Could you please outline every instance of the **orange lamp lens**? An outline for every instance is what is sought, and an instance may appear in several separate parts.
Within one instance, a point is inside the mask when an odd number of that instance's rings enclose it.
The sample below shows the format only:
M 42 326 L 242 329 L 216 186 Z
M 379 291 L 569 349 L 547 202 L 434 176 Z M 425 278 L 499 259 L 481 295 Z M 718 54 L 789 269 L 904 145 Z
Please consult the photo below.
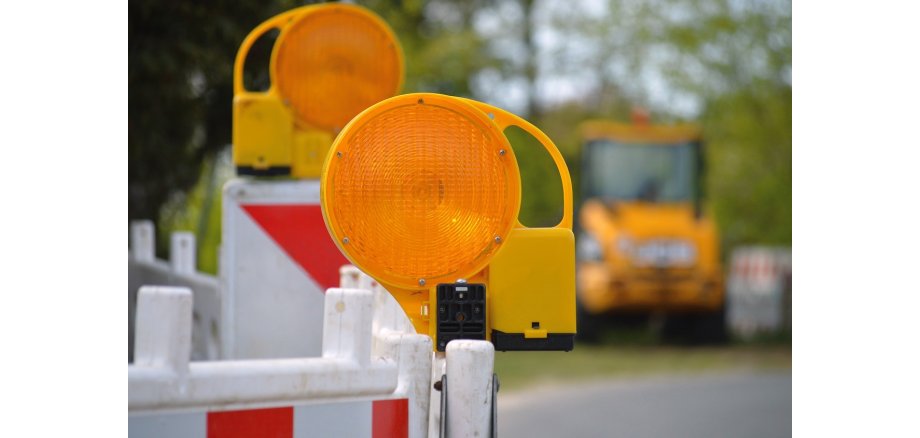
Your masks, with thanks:
M 398 92 L 402 81 L 402 53 L 394 34 L 379 18 L 360 8 L 348 5 L 331 5 L 313 10 L 294 23 L 280 36 L 274 59 L 273 80 L 277 85 L 280 95 L 291 105 L 297 122 L 336 133 L 353 117 L 366 108 Z
M 394 97 L 374 106 L 356 117 L 337 138 L 323 172 L 322 203 L 329 230 L 347 257 L 357 266 L 382 283 L 408 289 L 416 289 L 471 276 L 484 268 L 506 238 L 515 223 L 520 205 L 520 174 L 509 142 L 485 113 L 458 99 L 434 94 L 415 94 Z

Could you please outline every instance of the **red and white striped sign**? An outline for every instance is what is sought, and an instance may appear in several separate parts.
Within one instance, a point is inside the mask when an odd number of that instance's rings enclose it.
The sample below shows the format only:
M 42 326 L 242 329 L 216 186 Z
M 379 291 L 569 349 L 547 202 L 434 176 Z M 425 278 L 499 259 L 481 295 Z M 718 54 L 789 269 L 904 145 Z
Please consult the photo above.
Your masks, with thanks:
M 223 359 L 250 359 L 296 357 L 313 357 L 321 355 L 323 296 L 326 289 L 338 285 L 338 269 L 347 262 L 330 237 L 323 220 L 319 200 L 319 182 L 307 180 L 295 181 L 269 181 L 234 179 L 224 187 L 221 274 L 223 282 L 221 347 Z
M 253 437 L 272 438 L 343 437 L 408 438 L 408 398 L 307 405 L 257 409 L 161 414 L 133 415 L 129 417 L 129 435 L 133 438 L 159 437 L 218 438 L 249 438 Z
M 339 268 L 348 262 L 338 249 L 328 233 L 323 219 L 320 205 L 310 204 L 241 204 L 242 209 L 259 225 L 261 229 L 273 239 L 275 243 L 317 283 L 321 286 L 321 293 L 327 288 L 339 286 Z
M 770 293 L 782 279 L 783 274 L 791 269 L 788 257 L 784 257 L 782 253 L 770 248 L 743 248 L 735 251 L 732 256 L 730 277 L 752 291 L 751 293 Z
M 747 336 L 760 332 L 775 332 L 787 327 L 791 327 L 791 252 L 790 248 L 766 247 L 738 247 L 731 254 L 731 268 L 727 284 L 726 321 L 731 330 L 737 334 Z

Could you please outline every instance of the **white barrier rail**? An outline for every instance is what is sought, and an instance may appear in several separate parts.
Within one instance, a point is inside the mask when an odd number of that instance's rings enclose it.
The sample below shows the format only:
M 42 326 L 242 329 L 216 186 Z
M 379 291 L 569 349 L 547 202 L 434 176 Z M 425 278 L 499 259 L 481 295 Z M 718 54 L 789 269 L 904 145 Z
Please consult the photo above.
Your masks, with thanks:
M 380 337 L 383 355 L 372 358 L 371 351 L 373 296 L 370 291 L 355 289 L 330 289 L 326 295 L 323 358 L 223 361 L 187 363 L 191 321 L 191 292 L 186 289 L 166 287 L 143 287 L 139 296 L 137 338 L 134 366 L 129 366 L 129 411 L 149 411 L 190 407 L 225 407 L 243 404 L 329 400 L 337 397 L 382 396 L 394 394 L 399 386 L 399 364 L 412 364 L 402 372 L 410 381 L 403 381 L 403 389 L 409 390 L 421 385 L 427 392 L 429 371 L 418 365 L 429 363 L 431 345 L 428 336 L 392 334 Z M 426 392 L 421 390 L 420 395 L 427 398 Z

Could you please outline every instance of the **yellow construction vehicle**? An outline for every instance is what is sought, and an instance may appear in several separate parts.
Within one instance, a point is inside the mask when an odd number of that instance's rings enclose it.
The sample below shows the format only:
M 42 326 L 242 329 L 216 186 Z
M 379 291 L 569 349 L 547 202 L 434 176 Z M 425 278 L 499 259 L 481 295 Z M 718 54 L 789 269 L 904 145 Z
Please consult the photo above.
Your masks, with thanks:
M 579 339 L 596 340 L 610 316 L 665 315 L 664 335 L 670 338 L 713 341 L 724 337 L 724 296 L 717 230 L 713 222 L 702 211 L 703 190 L 702 179 L 704 169 L 700 129 L 692 125 L 649 125 L 647 115 L 634 114 L 633 124 L 591 120 L 582 124 L 581 193 L 583 202 L 578 213 L 577 246 L 577 287 Z

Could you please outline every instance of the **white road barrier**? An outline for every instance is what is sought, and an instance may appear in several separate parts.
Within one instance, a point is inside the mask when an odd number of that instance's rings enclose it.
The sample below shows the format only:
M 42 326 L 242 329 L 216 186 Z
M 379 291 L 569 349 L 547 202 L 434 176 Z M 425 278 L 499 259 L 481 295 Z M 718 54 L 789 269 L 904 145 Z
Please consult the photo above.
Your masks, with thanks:
M 132 435 L 146 436 L 168 432 L 168 436 L 194 436 L 204 428 L 208 436 L 240 436 L 236 434 L 212 434 L 212 428 L 220 429 L 223 423 L 246 423 L 248 417 L 256 418 L 266 432 L 280 427 L 292 433 L 285 436 L 328 436 L 327 431 L 354 431 L 366 424 L 371 426 L 367 434 L 338 436 L 426 436 L 432 345 L 429 337 L 386 330 L 377 334 L 376 349 L 371 348 L 374 295 L 370 290 L 330 288 L 325 295 L 323 357 L 282 359 L 188 362 L 191 321 L 191 291 L 185 288 L 144 287 L 139 294 L 136 360 L 129 368 L 129 426 Z
M 318 203 L 318 186 L 315 181 L 232 181 L 225 185 L 220 279 L 197 272 L 195 240 L 191 233 L 182 232 L 171 235 L 170 261 L 156 260 L 154 225 L 148 221 L 132 222 L 129 255 L 129 361 L 129 435 L 133 437 L 247 437 L 256 436 L 303 437 L 436 437 L 491 436 L 494 347 L 485 341 L 453 341 L 445 353 L 433 354 L 430 336 L 417 334 L 402 308 L 384 288 L 344 260 L 325 231 Z M 450 390 L 442 393 L 433 387 L 446 373 Z M 443 425 L 440 411 L 442 394 L 447 409 Z
M 755 247 L 743 247 L 733 250 L 727 288 L 727 306 L 726 317 L 728 327 L 736 334 L 742 336 L 751 336 L 758 333 L 772 333 L 784 330 L 791 330 L 791 304 L 792 300 L 791 289 L 791 250 L 787 248 Z

